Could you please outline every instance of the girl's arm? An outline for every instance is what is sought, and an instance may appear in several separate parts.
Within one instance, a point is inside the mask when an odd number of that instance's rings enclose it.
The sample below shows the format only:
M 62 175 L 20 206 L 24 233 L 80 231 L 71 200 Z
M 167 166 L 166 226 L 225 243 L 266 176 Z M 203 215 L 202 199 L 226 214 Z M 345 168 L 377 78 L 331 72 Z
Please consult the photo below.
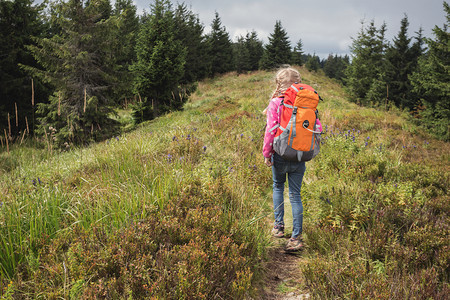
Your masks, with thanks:
M 279 114 L 278 109 L 281 102 L 281 98 L 276 98 L 271 100 L 267 109 L 266 116 L 267 114 L 266 126 L 264 138 L 263 150 L 263 154 L 265 158 L 270 158 L 274 152 L 273 149 L 273 142 L 276 132 L 276 127 L 279 123 Z

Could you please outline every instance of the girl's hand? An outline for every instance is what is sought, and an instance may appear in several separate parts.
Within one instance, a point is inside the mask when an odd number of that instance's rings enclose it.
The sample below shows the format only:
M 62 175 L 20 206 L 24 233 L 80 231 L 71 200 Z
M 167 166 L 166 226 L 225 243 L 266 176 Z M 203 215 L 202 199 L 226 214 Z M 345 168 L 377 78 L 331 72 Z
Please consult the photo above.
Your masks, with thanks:
M 269 167 L 271 167 L 273 164 L 270 158 L 265 157 L 264 159 L 264 163 Z

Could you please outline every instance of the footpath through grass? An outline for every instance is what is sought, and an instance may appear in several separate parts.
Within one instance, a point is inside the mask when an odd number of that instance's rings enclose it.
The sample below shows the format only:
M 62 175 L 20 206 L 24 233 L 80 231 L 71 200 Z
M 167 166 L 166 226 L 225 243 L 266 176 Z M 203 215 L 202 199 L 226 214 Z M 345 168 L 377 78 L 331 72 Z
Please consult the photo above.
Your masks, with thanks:
M 51 150 L 51 143 L 42 149 L 13 146 L 10 154 L 0 153 L 0 295 L 5 298 L 96 298 L 227 299 L 258 298 L 258 286 L 263 278 L 265 261 L 270 247 L 271 193 L 271 170 L 263 165 L 261 150 L 265 117 L 261 114 L 273 89 L 273 73 L 259 72 L 245 75 L 229 74 L 219 78 L 202 82 L 183 112 L 172 113 L 142 125 L 135 131 L 83 149 Z M 449 240 L 449 145 L 429 138 L 396 111 L 384 112 L 362 108 L 348 102 L 346 94 L 339 85 L 321 75 L 301 70 L 305 82 L 316 88 L 325 100 L 319 107 L 321 118 L 326 130 L 320 155 L 308 164 L 302 193 L 305 209 L 305 238 L 307 249 L 298 270 L 305 277 L 296 287 L 319 299 L 354 298 L 440 298 L 448 294 Z

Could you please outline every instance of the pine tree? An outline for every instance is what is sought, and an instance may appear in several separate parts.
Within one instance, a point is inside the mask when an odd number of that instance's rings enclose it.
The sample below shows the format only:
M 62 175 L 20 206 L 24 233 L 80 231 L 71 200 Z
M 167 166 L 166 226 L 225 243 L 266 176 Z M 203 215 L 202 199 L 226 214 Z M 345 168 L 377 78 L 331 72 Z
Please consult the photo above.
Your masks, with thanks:
M 437 136 L 447 141 L 450 140 L 450 77 L 449 71 L 450 59 L 450 51 L 449 47 L 450 39 L 450 34 L 447 29 L 450 25 L 450 8 L 447 2 L 442 3 L 446 14 L 446 22 L 442 28 L 436 26 L 433 30 L 435 38 L 426 39 L 426 43 L 428 47 L 428 52 L 419 59 L 418 70 L 411 75 L 411 82 L 413 86 L 413 90 L 420 96 L 421 104 L 418 108 L 418 117 L 421 118 L 421 123 Z
M 415 41 L 411 47 L 412 65 L 411 67 L 414 71 L 416 67 L 417 67 L 419 58 L 423 55 L 425 50 L 424 46 L 425 42 L 423 35 L 423 30 L 421 27 L 417 33 L 416 31 L 416 36 L 414 37 Z
M 335 78 L 337 71 L 338 66 L 337 65 L 337 56 L 333 56 L 333 54 L 329 54 L 328 58 L 325 60 L 324 64 L 324 68 L 323 68 L 326 75 L 331 78 Z
M 313 71 L 318 71 L 321 67 L 321 62 L 319 57 L 314 53 L 314 55 L 309 55 L 307 60 L 305 64 L 305 66 L 308 70 Z
M 233 44 L 233 50 L 234 68 L 237 72 L 239 74 L 243 73 L 249 70 L 250 68 L 250 57 L 246 44 L 245 37 L 241 36 L 237 38 L 237 42 Z
M 151 119 L 160 114 L 172 109 L 178 109 L 182 107 L 183 103 L 186 99 L 177 97 L 180 83 L 184 75 L 184 68 L 186 56 L 186 50 L 181 41 L 176 39 L 176 32 L 174 14 L 171 4 L 168 0 L 156 0 L 151 7 L 151 12 L 142 25 L 139 32 L 136 46 L 137 60 L 131 68 L 135 75 L 134 86 L 134 90 L 140 97 L 141 101 L 134 108 L 134 115 L 136 122 Z
M 253 71 L 259 69 L 259 62 L 263 54 L 264 49 L 262 45 L 262 41 L 259 40 L 255 31 L 250 32 L 252 33 L 247 33 L 245 37 L 239 36 L 237 42 L 233 44 L 233 49 L 234 65 L 235 69 L 238 73 L 242 73 L 248 71 Z
M 136 13 L 136 6 L 134 5 L 132 0 L 116 0 L 112 19 L 109 21 L 114 24 L 115 28 L 113 32 L 113 55 L 115 62 L 114 66 L 116 75 L 119 79 L 114 89 L 114 97 L 118 100 L 124 100 L 124 98 L 132 98 L 133 94 L 132 83 L 134 78 L 132 73 L 129 68 L 136 59 L 136 55 L 135 50 L 137 35 L 139 28 L 139 19 Z
M 189 10 L 187 8 L 185 4 L 178 4 L 178 5 L 175 11 L 175 15 L 176 39 L 182 41 L 183 46 L 187 49 L 184 75 L 180 82 L 183 84 L 188 84 L 193 83 L 206 77 L 208 74 L 209 61 L 208 56 L 208 50 L 205 36 L 203 35 L 204 27 L 200 22 L 199 17 Z
M 273 33 L 269 37 L 269 42 L 266 46 L 263 56 L 261 60 L 261 68 L 265 69 L 269 69 L 278 67 L 284 64 L 289 64 L 291 61 L 291 48 L 287 33 L 283 28 L 280 21 L 276 21 Z
M 401 27 L 398 36 L 394 38 L 392 46 L 388 47 L 386 54 L 386 82 L 389 89 L 389 100 L 393 101 L 396 106 L 399 107 L 411 109 L 416 105 L 415 100 L 411 90 L 412 88 L 408 77 L 414 70 L 417 64 L 417 60 L 421 53 L 420 46 L 417 50 L 411 46 L 411 39 L 407 35 L 408 27 L 409 23 L 406 15 L 401 22 Z
M 231 41 L 229 35 L 224 26 L 222 26 L 221 20 L 218 13 L 216 11 L 215 18 L 212 22 L 211 27 L 211 31 L 207 37 L 208 46 L 209 52 L 210 64 L 210 76 L 214 76 L 216 73 L 221 74 L 232 70 L 233 64 L 233 49 Z
M 26 128 L 25 116 L 30 124 L 29 129 L 32 130 L 32 113 L 33 109 L 31 99 L 31 93 L 32 87 L 30 75 L 18 66 L 21 64 L 37 67 L 38 65 L 36 61 L 26 48 L 26 46 L 34 43 L 33 37 L 44 37 L 49 28 L 44 22 L 43 14 L 44 4 L 36 6 L 32 6 L 33 0 L 16 0 L 14 1 L 0 1 L 0 48 L 0 129 L 8 126 L 7 118 L 8 112 L 10 115 L 10 122 L 14 125 L 18 123 L 19 127 L 13 126 L 12 131 L 12 135 L 17 134 L 19 130 Z M 45 101 L 48 96 L 48 87 L 35 77 L 33 83 L 36 102 L 40 102 Z M 16 104 L 18 108 L 18 120 L 16 120 L 15 108 Z
M 342 57 L 335 55 L 336 67 L 334 78 L 344 83 L 345 79 L 345 73 L 350 63 L 350 60 L 348 55 L 346 55 L 343 57 Z
M 256 31 L 251 31 L 253 32 L 247 33 L 245 40 L 245 46 L 248 52 L 249 56 L 249 70 L 251 71 L 258 70 L 259 66 L 259 63 L 263 55 L 264 50 L 263 46 L 263 42 L 260 40 L 258 38 Z
M 301 38 L 297 43 L 293 50 L 292 55 L 292 64 L 295 65 L 302 66 L 304 62 L 303 59 L 304 52 L 303 51 L 303 44 Z
M 374 21 L 373 21 L 365 28 L 363 23 L 357 38 L 353 40 L 351 48 L 352 56 L 352 62 L 346 71 L 346 82 L 352 95 L 357 103 L 366 104 L 375 103 L 378 101 L 367 97 L 368 92 L 372 90 L 371 96 L 377 90 L 380 94 L 379 100 L 386 97 L 385 88 L 380 89 L 380 75 L 382 82 L 385 72 L 384 56 L 386 45 L 385 37 L 386 27 L 385 22 L 378 30 L 375 26 Z
M 112 48 L 112 26 L 108 21 L 111 15 L 112 10 L 108 0 L 89 1 L 85 6 L 81 0 L 71 0 L 67 2 L 52 2 L 51 17 L 54 35 L 50 38 L 44 38 L 36 39 L 37 46 L 30 45 L 29 49 L 44 69 L 39 69 L 29 66 L 23 66 L 29 72 L 52 85 L 55 91 L 47 103 L 39 103 L 38 110 L 40 123 L 39 132 L 43 134 L 48 131 L 48 127 L 53 127 L 56 131 L 54 135 L 58 144 L 66 142 L 84 143 L 90 140 L 97 140 L 110 135 L 115 131 L 117 122 L 110 118 L 115 104 L 112 96 L 112 88 L 116 83 L 117 79 L 114 75 L 114 64 Z

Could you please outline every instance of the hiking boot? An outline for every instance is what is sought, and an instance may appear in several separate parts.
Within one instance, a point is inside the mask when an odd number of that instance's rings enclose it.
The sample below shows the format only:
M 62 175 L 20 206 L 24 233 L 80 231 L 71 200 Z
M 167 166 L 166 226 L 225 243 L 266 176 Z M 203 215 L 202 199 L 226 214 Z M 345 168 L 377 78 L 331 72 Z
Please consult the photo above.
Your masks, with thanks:
M 290 238 L 289 241 L 286 246 L 286 251 L 291 252 L 302 250 L 303 246 L 304 246 L 303 243 L 302 239 L 299 237 L 295 238 Z
M 284 226 L 280 225 L 275 225 L 273 229 L 272 228 L 272 233 L 273 237 L 275 237 L 280 238 L 284 236 Z

